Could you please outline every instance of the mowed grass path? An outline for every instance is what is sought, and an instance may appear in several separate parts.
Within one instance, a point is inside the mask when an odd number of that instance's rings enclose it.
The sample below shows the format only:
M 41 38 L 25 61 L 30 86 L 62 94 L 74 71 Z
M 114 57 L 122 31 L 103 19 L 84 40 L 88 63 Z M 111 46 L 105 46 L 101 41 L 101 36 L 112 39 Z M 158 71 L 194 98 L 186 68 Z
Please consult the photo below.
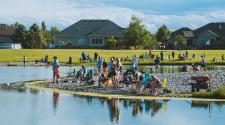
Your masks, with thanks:
M 13 50 L 1 49 L 0 52 L 0 62 L 19 62 L 23 61 L 23 56 L 27 56 L 27 61 L 32 62 L 36 60 L 40 60 L 42 57 L 43 59 L 46 54 L 49 56 L 49 60 L 52 61 L 53 56 L 58 56 L 60 62 L 67 63 L 70 55 L 73 59 L 73 63 L 79 63 L 79 58 L 81 57 L 81 53 L 84 51 L 90 55 L 93 59 L 94 52 L 96 52 L 102 57 L 108 61 L 110 57 L 127 57 L 127 55 L 130 59 L 133 55 L 137 55 L 138 57 L 142 54 L 145 53 L 149 53 L 149 51 L 147 50 L 112 50 L 92 49 L 31 49 Z M 171 56 L 171 60 L 168 60 L 168 55 L 171 55 L 172 52 L 172 50 L 163 50 L 164 52 L 164 56 L 165 60 L 162 63 L 168 64 L 175 63 L 173 64 L 186 63 L 200 62 L 202 57 L 200 57 L 204 52 L 206 55 L 206 59 L 207 63 L 220 63 L 225 64 L 225 61 L 222 61 L 221 56 L 225 54 L 225 50 L 188 50 L 189 54 L 189 58 L 191 58 L 193 53 L 195 53 L 196 57 L 196 59 L 190 59 L 183 61 L 179 61 L 178 62 L 177 57 L 179 53 L 183 54 L 187 50 L 175 50 L 176 54 L 176 59 L 173 60 Z M 152 64 L 154 60 L 146 60 L 143 62 L 139 62 L 142 64 Z M 154 50 L 153 49 L 152 54 L 159 55 L 161 50 Z M 211 62 L 214 57 L 216 58 L 216 62 Z

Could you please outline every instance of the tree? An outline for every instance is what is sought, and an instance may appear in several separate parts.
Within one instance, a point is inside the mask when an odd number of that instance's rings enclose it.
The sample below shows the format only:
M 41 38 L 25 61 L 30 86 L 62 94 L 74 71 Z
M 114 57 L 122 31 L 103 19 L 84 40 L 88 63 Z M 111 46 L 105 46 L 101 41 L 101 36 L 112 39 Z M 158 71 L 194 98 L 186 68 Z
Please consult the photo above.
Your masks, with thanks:
M 42 21 L 41 28 L 41 48 L 47 48 L 48 43 L 47 43 L 49 35 L 49 33 L 46 29 L 46 25 L 44 21 Z
M 167 27 L 166 25 L 161 25 L 163 26 L 159 27 L 158 31 L 156 32 L 156 36 L 155 36 L 157 41 L 162 43 L 164 46 L 169 39 L 171 32 Z
M 138 17 L 132 16 L 131 21 L 128 28 L 127 29 L 124 36 L 125 44 L 128 46 L 134 46 L 136 49 L 139 45 L 140 48 L 140 46 L 145 47 L 150 44 L 151 44 L 151 38 L 150 33 L 145 27 L 142 23 L 142 22 Z
M 115 47 L 115 46 L 117 42 L 117 41 L 113 36 L 109 38 L 108 39 L 106 45 L 107 48 L 111 48 Z
M 45 31 L 46 31 L 46 25 L 44 21 L 42 21 L 42 30 Z
M 15 23 L 14 26 L 16 30 L 15 29 L 15 34 L 13 38 L 14 41 L 18 43 L 22 43 L 21 44 L 23 48 L 28 48 L 29 46 L 29 44 L 27 40 L 27 34 L 28 32 L 25 26 L 21 24 L 17 23 Z
M 41 48 L 41 32 L 38 25 L 36 23 L 32 25 L 29 30 L 28 36 L 28 40 L 30 44 L 29 43 L 29 47 L 33 49 L 34 48 Z
M 59 32 L 59 29 L 56 27 L 51 27 L 49 34 L 50 34 L 49 37 L 48 41 L 47 42 L 49 43 L 54 42 L 54 35 Z

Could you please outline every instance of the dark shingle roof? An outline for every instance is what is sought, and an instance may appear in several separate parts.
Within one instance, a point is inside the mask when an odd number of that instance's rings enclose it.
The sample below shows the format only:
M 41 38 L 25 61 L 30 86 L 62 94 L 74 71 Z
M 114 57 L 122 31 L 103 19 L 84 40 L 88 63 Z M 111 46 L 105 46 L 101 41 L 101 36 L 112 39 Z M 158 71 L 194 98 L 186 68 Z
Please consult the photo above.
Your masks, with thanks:
M 0 36 L 10 36 L 15 34 L 15 29 L 11 26 L 9 26 L 5 24 L 0 24 Z
M 184 37 L 194 37 L 194 34 L 192 30 L 186 27 L 182 27 L 184 28 L 181 28 L 173 32 L 172 31 L 171 37 L 174 37 L 178 35 L 184 35 Z
M 112 22 L 113 21 L 107 20 L 81 20 L 68 27 L 62 31 L 55 35 L 58 36 L 71 37 L 94 36 L 103 36 L 107 37 L 109 36 L 122 37 L 124 32 L 124 29 Z
M 195 30 L 194 31 L 195 35 L 197 35 L 197 36 L 201 34 L 203 32 L 208 31 L 212 32 L 220 37 L 225 38 L 225 22 L 220 22 L 218 23 L 210 23 L 199 28 Z

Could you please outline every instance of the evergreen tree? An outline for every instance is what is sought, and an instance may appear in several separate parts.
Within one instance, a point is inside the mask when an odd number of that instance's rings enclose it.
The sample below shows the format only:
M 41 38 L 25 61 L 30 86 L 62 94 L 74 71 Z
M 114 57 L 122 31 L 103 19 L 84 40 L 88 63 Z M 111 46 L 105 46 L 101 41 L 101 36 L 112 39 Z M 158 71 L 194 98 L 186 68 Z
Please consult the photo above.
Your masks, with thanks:
M 29 47 L 33 49 L 34 48 L 41 48 L 41 32 L 38 25 L 36 23 L 32 25 L 29 30 L 28 36 L 28 40 L 30 44 L 29 43 Z
M 142 23 L 142 22 L 138 17 L 132 16 L 131 21 L 128 28 L 127 29 L 124 36 L 125 44 L 128 46 L 134 46 L 135 48 L 140 47 L 145 47 L 151 44 L 151 35 L 150 33 L 145 27 Z
M 49 33 L 46 28 L 46 25 L 44 21 L 42 21 L 41 30 L 41 48 L 47 48 L 48 42 Z
M 28 32 L 25 26 L 21 24 L 17 23 L 16 23 L 13 25 L 16 30 L 15 29 L 15 34 L 13 38 L 13 40 L 17 43 L 21 43 L 22 47 L 25 48 L 29 48 L 29 44 L 27 40 L 27 34 Z

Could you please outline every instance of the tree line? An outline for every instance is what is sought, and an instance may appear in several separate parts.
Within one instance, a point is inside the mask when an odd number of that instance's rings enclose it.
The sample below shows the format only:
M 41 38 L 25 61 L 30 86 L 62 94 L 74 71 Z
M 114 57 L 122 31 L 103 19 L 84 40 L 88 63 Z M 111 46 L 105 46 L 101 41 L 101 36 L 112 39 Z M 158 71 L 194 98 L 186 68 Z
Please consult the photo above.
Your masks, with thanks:
M 113 37 L 108 38 L 105 48 L 120 48 L 125 46 L 129 49 L 139 49 L 152 48 L 156 45 L 166 45 L 167 40 L 168 41 L 171 34 L 171 30 L 165 25 L 160 26 L 156 32 L 154 33 L 149 32 L 146 27 L 142 22 L 141 19 L 135 16 L 131 16 L 131 21 L 128 28 L 126 28 L 122 42 L 118 40 Z M 40 28 L 39 25 L 35 23 L 28 28 L 30 29 L 27 29 L 24 25 L 17 22 L 16 23 L 12 25 L 16 30 L 14 37 L 13 36 L 14 41 L 21 44 L 23 48 L 28 48 L 32 49 L 41 48 L 48 48 L 48 45 L 54 41 L 54 34 L 58 33 L 59 31 L 58 27 L 53 27 L 52 26 L 50 30 L 47 30 L 46 25 L 44 21 L 42 21 Z
M 47 31 L 46 24 L 43 20 L 40 28 L 39 25 L 35 23 L 29 27 L 29 29 L 26 28 L 26 26 L 17 22 L 16 23 L 12 25 L 15 29 L 15 35 L 13 36 L 13 40 L 18 43 L 21 43 L 22 47 L 25 48 L 35 49 L 38 48 L 48 48 L 48 45 L 52 42 L 54 41 L 54 34 L 59 32 L 59 29 L 56 27 L 51 27 L 51 29 Z
M 157 33 L 151 33 L 151 32 L 147 30 L 146 26 L 143 24 L 142 23 L 141 19 L 135 16 L 131 16 L 131 21 L 128 28 L 125 31 L 124 38 L 123 36 L 124 46 L 125 46 L 131 49 L 136 49 L 153 48 L 155 44 L 156 45 L 160 45 L 164 46 L 169 39 L 171 34 L 171 30 L 165 25 L 160 26 L 156 32 Z M 118 41 L 112 37 L 111 37 L 108 39 L 107 46 L 115 47 Z

